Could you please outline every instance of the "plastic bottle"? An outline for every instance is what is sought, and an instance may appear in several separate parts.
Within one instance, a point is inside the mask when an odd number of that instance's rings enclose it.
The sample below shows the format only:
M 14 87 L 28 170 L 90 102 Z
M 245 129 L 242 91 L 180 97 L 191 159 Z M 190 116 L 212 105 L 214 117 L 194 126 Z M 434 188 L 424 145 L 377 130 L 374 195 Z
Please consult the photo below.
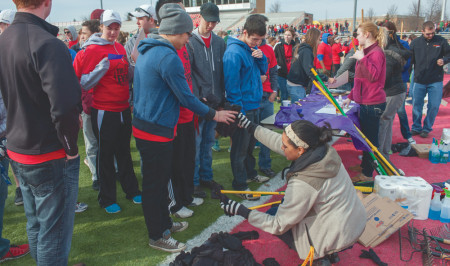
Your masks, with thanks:
M 430 149 L 429 154 L 429 160 L 431 163 L 438 164 L 440 160 L 440 154 L 439 149 L 437 143 L 437 142 L 433 137 L 433 142 Z
M 444 189 L 445 195 L 444 201 L 442 205 L 441 210 L 440 218 L 439 220 L 443 223 L 449 223 L 450 221 L 450 191 L 446 189 Z
M 440 150 L 440 163 L 446 164 L 448 161 L 449 154 L 448 150 L 448 146 L 449 145 L 445 144 L 441 141 Z
M 432 200 L 431 201 L 429 213 L 428 218 L 434 220 L 439 220 L 440 218 L 441 210 L 441 206 L 442 204 L 440 200 L 440 193 L 436 192 L 434 192 L 434 196 Z

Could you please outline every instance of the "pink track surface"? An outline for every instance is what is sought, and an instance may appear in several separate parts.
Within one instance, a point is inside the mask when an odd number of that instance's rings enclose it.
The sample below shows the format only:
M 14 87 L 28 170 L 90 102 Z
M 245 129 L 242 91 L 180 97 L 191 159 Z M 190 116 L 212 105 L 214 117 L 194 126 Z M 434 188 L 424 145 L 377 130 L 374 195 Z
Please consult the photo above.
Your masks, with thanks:
M 282 265 L 298 265 L 302 262 L 295 251 L 291 250 L 280 240 L 275 236 L 262 231 L 252 226 L 246 220 L 234 228 L 233 232 L 257 230 L 261 236 L 259 240 L 244 241 L 244 246 L 251 251 L 258 263 L 262 263 L 263 260 L 270 257 L 274 258 Z M 391 160 L 395 165 L 406 173 L 406 176 L 419 176 L 431 183 L 444 181 L 450 178 L 450 164 L 433 164 L 426 159 L 415 157 L 402 157 L 397 154 L 391 155 Z M 419 252 L 414 254 L 411 261 L 406 263 L 400 260 L 398 233 L 395 233 L 389 238 L 373 249 L 383 262 L 393 265 L 422 265 L 422 256 Z M 424 139 L 418 136 L 413 137 L 419 144 L 426 143 L 431 143 L 433 137 L 440 138 L 442 133 L 442 128 L 450 128 L 450 104 L 447 106 L 441 106 L 432 131 L 428 138 Z M 351 142 L 346 139 L 342 138 L 332 146 L 337 150 L 341 157 L 346 168 L 360 163 L 357 157 L 362 153 L 355 150 Z M 339 253 L 340 262 L 335 265 L 377 265 L 370 260 L 358 258 L 362 249 L 369 250 L 358 243 L 351 249 Z M 420 229 L 425 228 L 430 229 L 438 227 L 443 224 L 438 221 L 428 220 L 422 221 L 414 220 L 414 226 Z M 396 117 L 394 122 L 393 137 L 393 143 L 405 142 L 401 135 L 398 117 Z M 406 240 L 403 240 L 403 259 L 409 258 L 412 250 Z M 412 111 L 412 106 L 406 106 L 407 112 L 411 127 Z M 402 229 L 402 236 L 407 236 L 407 227 L 405 225 Z M 444 84 L 450 79 L 450 75 L 445 75 Z M 269 201 L 279 200 L 280 196 L 274 196 Z M 435 260 L 435 265 L 440 265 L 441 261 Z M 450 250 L 450 246 L 441 244 L 444 247 Z M 349 171 L 351 177 L 357 173 Z M 450 98 L 445 99 L 450 102 Z M 266 211 L 266 208 L 260 211 Z

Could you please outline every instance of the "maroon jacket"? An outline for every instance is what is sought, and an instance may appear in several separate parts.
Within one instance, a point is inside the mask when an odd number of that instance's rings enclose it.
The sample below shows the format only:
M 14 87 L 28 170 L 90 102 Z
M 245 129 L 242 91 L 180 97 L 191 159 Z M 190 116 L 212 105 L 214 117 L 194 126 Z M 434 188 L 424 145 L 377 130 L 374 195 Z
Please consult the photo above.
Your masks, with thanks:
M 383 51 L 376 43 L 363 50 L 365 56 L 356 63 L 354 83 L 354 86 L 348 97 L 349 98 L 359 104 L 370 105 L 380 104 L 386 102 L 386 95 L 384 90 L 384 86 L 386 77 L 386 59 Z

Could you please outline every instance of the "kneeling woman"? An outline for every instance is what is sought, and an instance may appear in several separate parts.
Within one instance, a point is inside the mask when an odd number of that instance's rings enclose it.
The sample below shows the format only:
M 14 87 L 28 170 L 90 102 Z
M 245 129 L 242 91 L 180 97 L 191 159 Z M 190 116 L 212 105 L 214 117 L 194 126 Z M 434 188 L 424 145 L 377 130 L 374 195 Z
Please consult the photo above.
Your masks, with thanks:
M 331 130 L 328 126 L 318 127 L 306 120 L 299 120 L 286 127 L 282 135 L 252 123 L 240 114 L 240 125 L 248 130 L 259 141 L 272 150 L 285 156 L 287 160 L 292 161 L 289 171 L 286 175 L 287 183 L 284 200 L 274 215 L 248 209 L 242 205 L 230 199 L 220 205 L 228 215 L 240 215 L 247 219 L 250 224 L 272 234 L 277 235 L 290 247 L 295 248 L 300 258 L 304 260 L 308 255 L 310 244 L 307 234 L 308 231 L 315 249 L 314 258 L 322 258 L 351 246 L 356 242 L 364 230 L 366 218 L 365 210 L 355 191 L 350 178 L 336 150 L 327 144 L 331 139 Z

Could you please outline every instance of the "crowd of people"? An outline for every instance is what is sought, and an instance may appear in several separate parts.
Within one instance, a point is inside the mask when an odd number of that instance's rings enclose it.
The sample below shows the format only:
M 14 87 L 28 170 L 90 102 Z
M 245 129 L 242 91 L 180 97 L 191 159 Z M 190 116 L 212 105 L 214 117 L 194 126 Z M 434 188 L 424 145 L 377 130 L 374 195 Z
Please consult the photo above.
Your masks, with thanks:
M 371 22 L 362 23 L 346 43 L 338 35 L 316 27 L 269 26 L 267 17 L 257 14 L 248 17 L 237 38 L 230 37 L 226 32 L 213 33 L 220 18 L 219 8 L 213 2 L 201 5 L 199 27 L 194 29 L 192 20 L 180 0 L 160 0 L 154 5 L 142 5 L 129 14 L 137 20 L 138 33 L 120 43 L 122 20 L 118 12 L 111 10 L 94 10 L 78 32 L 74 26 L 65 27 L 62 41 L 57 38 L 59 29 L 45 21 L 51 12 L 52 0 L 15 0 L 17 11 L 5 10 L 0 13 L 0 65 L 9 67 L 0 68 L 0 146 L 2 178 L 0 182 L 0 261 L 17 258 L 29 253 L 38 265 L 67 265 L 73 230 L 75 213 L 86 209 L 88 205 L 77 202 L 80 159 L 77 143 L 78 131 L 82 128 L 86 150 L 86 163 L 92 175 L 92 188 L 97 191 L 99 207 L 112 215 L 123 210 L 117 203 L 116 186 L 117 180 L 130 203 L 142 205 L 150 247 L 169 252 L 181 252 L 187 246 L 171 236 L 188 228 L 188 221 L 174 222 L 170 216 L 186 219 L 195 213 L 188 207 L 202 205 L 207 194 L 202 187 L 210 188 L 212 198 L 219 198 L 226 215 L 242 215 L 254 226 L 278 236 L 304 260 L 310 237 L 315 244 L 317 261 L 328 262 L 340 251 L 354 244 L 365 228 L 365 212 L 351 182 L 373 180 L 373 167 L 369 154 L 364 151 L 358 177 L 350 177 L 333 147 L 327 144 L 331 139 L 331 128 L 327 125 L 319 127 L 305 120 L 299 120 L 286 127 L 281 135 L 259 126 L 260 121 L 274 114 L 275 100 L 296 102 L 308 95 L 315 77 L 311 69 L 316 68 L 323 80 L 331 84 L 344 72 L 348 70 L 350 79 L 342 88 L 351 91 L 343 106 L 355 101 L 360 107 L 359 118 L 362 132 L 388 159 L 392 137 L 392 125 L 396 112 L 399 116 L 403 137 L 413 144 L 415 135 L 426 138 L 432 130 L 442 97 L 443 65 L 450 61 L 450 47 L 445 39 L 435 34 L 435 23 L 428 21 L 423 24 L 422 36 L 408 42 L 401 39 L 394 24 L 388 21 L 378 26 Z M 284 156 L 292 163 L 286 175 L 287 186 L 283 203 L 265 213 L 254 211 L 217 193 L 222 186 L 214 181 L 212 150 L 218 134 L 231 137 L 230 161 L 233 190 L 249 192 L 237 195 L 243 199 L 258 200 L 248 187 L 249 182 L 265 183 L 276 175 L 271 166 L 270 149 Z M 7 187 L 11 182 L 6 173 L 10 163 L 16 184 L 16 195 L 22 197 L 27 223 L 28 244 L 13 247 L 1 234 Z M 130 148 L 131 134 L 139 152 L 142 177 L 141 189 L 134 171 Z M 413 124 L 410 130 L 405 109 L 405 100 L 408 93 L 413 99 Z M 261 143 L 257 170 L 253 151 L 257 140 Z M 426 94 L 428 94 L 428 113 L 422 125 L 422 111 Z M 271 34 L 276 29 L 284 37 L 278 42 Z M 336 25 L 348 29 L 349 25 Z

